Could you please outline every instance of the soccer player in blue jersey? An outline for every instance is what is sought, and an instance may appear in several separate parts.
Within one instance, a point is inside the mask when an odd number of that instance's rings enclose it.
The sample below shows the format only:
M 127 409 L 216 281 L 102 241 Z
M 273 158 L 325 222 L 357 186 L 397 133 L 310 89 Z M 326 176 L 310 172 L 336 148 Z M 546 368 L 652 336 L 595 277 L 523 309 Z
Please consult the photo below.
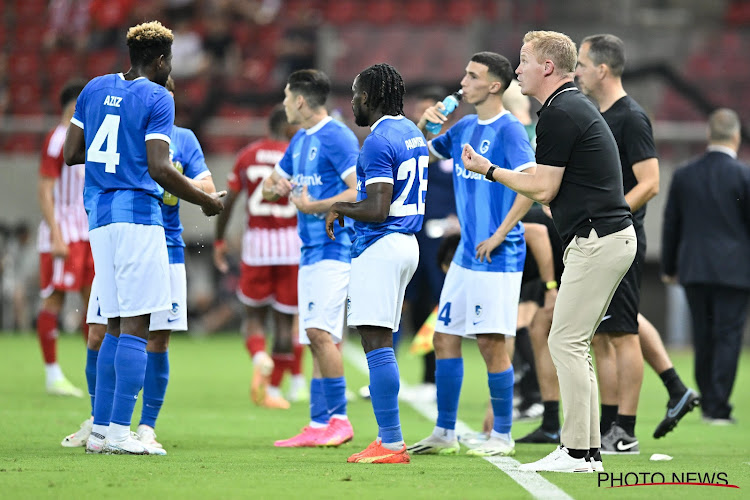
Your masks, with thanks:
M 367 359 L 370 373 L 370 397 L 379 429 L 378 438 L 364 450 L 349 457 L 350 463 L 409 463 L 410 459 L 402 435 L 398 408 L 399 372 L 393 348 L 393 332 L 398 330 L 406 286 L 416 270 L 419 258 L 419 248 L 415 235 L 421 228 L 424 217 L 429 153 L 423 133 L 409 120 L 403 116 L 404 83 L 398 71 L 388 64 L 377 64 L 362 71 L 354 80 L 352 106 L 357 126 L 370 126 L 371 132 L 365 140 L 357 162 L 357 203 L 338 202 L 332 206 L 326 217 L 326 225 L 329 237 L 336 241 L 336 226 L 344 227 L 346 217 L 354 219 L 355 238 L 351 250 L 352 264 L 347 303 L 347 323 L 358 330 Z
M 299 70 L 289 76 L 283 103 L 289 123 L 302 127 L 292 139 L 284 155 L 263 185 L 263 197 L 271 202 L 289 194 L 298 209 L 298 230 L 302 243 L 298 282 L 298 295 L 300 330 L 300 344 L 310 344 L 313 360 L 313 375 L 310 388 L 310 423 L 298 434 L 291 438 L 274 442 L 277 447 L 337 446 L 352 439 L 353 431 L 347 416 L 346 387 L 341 353 L 337 345 L 342 339 L 347 287 L 349 283 L 351 238 L 353 233 L 351 220 L 336 230 L 336 240 L 332 241 L 326 236 L 325 214 L 335 202 L 356 200 L 356 166 L 359 144 L 353 132 L 344 125 L 328 116 L 325 103 L 330 92 L 330 80 L 319 70 Z
M 151 447 L 164 448 L 156 439 L 155 425 L 164 400 L 169 378 L 169 365 L 168 348 L 171 331 L 187 331 L 187 297 L 184 252 L 185 244 L 181 236 L 183 229 L 179 216 L 179 198 L 165 191 L 162 200 L 162 212 L 168 252 L 171 296 L 171 309 L 153 313 L 150 319 L 148 343 L 146 347 L 147 361 L 143 392 L 143 404 L 141 418 L 136 434 L 140 442 Z M 170 160 L 175 169 L 187 177 L 193 185 L 208 193 L 216 192 L 212 176 L 206 164 L 202 149 L 194 133 L 190 129 L 174 126 L 170 135 Z M 98 353 L 106 331 L 98 326 L 107 326 L 107 320 L 101 314 L 95 278 L 87 313 L 87 323 L 92 326 L 88 342 L 88 352 L 86 370 L 90 394 L 95 394 L 96 381 L 95 374 Z M 83 422 L 79 431 L 66 437 L 61 444 L 66 447 L 84 446 L 91 431 L 91 420 Z M 170 76 L 164 87 L 174 96 L 174 81 Z M 92 415 L 96 398 L 92 396 Z
M 432 435 L 409 447 L 409 451 L 419 454 L 453 454 L 459 451 L 455 425 L 464 370 L 461 349 L 462 338 L 475 338 L 486 365 L 494 420 L 490 438 L 480 447 L 470 450 L 468 454 L 484 456 L 514 454 L 515 450 L 511 433 L 514 373 L 506 345 L 506 336 L 515 336 L 521 280 L 526 250 L 521 219 L 532 205 L 531 200 L 465 169 L 461 157 L 463 145 L 469 143 L 502 168 L 518 171 L 525 170 L 532 172 L 536 165 L 533 152 L 523 125 L 503 107 L 502 97 L 514 75 L 509 61 L 501 55 L 490 52 L 480 52 L 472 56 L 461 84 L 464 102 L 474 105 L 476 113 L 465 116 L 447 131 L 429 142 L 430 154 L 441 159 L 452 158 L 454 162 L 454 190 L 462 237 L 442 289 L 434 343 L 436 355 L 436 375 L 438 418 Z M 446 120 L 439 110 L 442 102 L 426 110 L 418 125 L 423 131 L 427 121 L 442 123 Z
M 163 450 L 145 445 L 131 437 L 130 422 L 137 395 L 143 385 L 147 362 L 146 347 L 150 314 L 171 309 L 169 262 L 160 203 L 165 189 L 179 198 L 200 205 L 207 216 L 214 215 L 222 210 L 221 193 L 208 194 L 193 185 L 173 167 L 170 161 L 169 147 L 174 118 L 174 102 L 164 86 L 171 70 L 171 47 L 173 36 L 170 30 L 155 21 L 131 27 L 126 37 L 132 66 L 128 72 L 101 76 L 90 81 L 79 96 L 64 146 L 64 158 L 68 164 L 86 163 L 84 202 L 89 217 L 90 239 L 98 283 L 97 290 L 102 316 L 108 319 L 107 331 L 97 358 L 96 386 L 93 427 L 85 449 L 91 453 L 138 454 L 164 454 Z

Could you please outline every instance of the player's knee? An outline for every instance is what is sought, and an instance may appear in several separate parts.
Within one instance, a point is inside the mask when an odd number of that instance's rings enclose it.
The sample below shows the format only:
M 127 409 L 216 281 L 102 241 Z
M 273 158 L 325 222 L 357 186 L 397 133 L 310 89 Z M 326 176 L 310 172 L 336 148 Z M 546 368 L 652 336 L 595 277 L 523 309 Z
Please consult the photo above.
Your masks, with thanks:
M 166 352 L 168 348 L 170 336 L 170 331 L 159 331 L 157 332 L 150 332 L 147 343 L 147 351 L 152 352 Z
M 102 343 L 107 330 L 106 325 L 96 324 L 89 324 L 89 332 L 87 340 L 87 348 L 93 350 L 98 351 Z
M 461 345 L 461 337 L 437 332 L 433 336 L 433 343 L 436 355 L 441 358 L 460 357 L 461 353 L 460 349 Z

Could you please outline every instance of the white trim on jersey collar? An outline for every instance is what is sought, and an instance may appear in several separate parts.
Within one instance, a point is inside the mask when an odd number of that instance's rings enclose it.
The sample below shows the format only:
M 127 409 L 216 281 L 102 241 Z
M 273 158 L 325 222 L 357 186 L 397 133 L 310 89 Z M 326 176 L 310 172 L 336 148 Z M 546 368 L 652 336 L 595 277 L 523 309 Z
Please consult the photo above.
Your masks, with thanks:
M 400 120 L 406 118 L 402 115 L 384 115 L 379 119 L 370 127 L 372 132 L 383 120 L 388 119 Z
M 333 119 L 331 116 L 327 116 L 319 122 L 314 126 L 309 129 L 306 129 L 305 132 L 307 135 L 311 135 L 315 133 L 328 123 Z
M 490 124 L 494 122 L 506 114 L 509 114 L 509 110 L 505 109 L 504 110 L 495 116 L 491 118 L 484 120 L 478 119 L 477 122 L 480 125 L 486 125 Z
M 125 80 L 124 75 L 121 71 L 118 75 L 122 80 Z M 146 78 L 144 75 L 133 80 L 134 81 L 141 79 L 145 79 Z
M 734 159 L 737 159 L 737 155 L 736 151 L 728 147 L 720 145 L 710 145 L 706 148 L 708 152 L 718 152 L 723 153 L 728 155 Z

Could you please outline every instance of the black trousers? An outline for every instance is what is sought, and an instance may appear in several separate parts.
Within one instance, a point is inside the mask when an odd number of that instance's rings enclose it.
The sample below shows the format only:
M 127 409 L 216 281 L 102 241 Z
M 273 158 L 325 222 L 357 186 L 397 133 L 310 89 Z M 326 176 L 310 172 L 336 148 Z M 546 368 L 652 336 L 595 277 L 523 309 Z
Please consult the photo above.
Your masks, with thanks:
M 711 418 L 729 418 L 732 410 L 729 400 L 735 380 L 740 353 L 750 291 L 742 289 L 713 285 L 686 285 L 685 289 L 692 316 L 693 336 L 693 344 L 695 352 L 695 376 L 702 399 L 701 405 L 704 416 Z

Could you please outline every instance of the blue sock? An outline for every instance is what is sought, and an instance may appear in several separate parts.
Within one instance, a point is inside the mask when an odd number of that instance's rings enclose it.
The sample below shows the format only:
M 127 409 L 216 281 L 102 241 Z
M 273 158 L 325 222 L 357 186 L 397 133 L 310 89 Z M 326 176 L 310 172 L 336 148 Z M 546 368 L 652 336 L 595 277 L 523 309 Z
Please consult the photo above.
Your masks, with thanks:
M 400 386 L 399 379 L 399 372 L 393 348 L 380 348 L 366 354 L 370 377 L 370 395 L 374 412 L 379 428 L 379 433 L 382 443 L 399 443 L 403 441 L 399 417 L 398 394 Z
M 116 375 L 116 380 L 111 422 L 118 425 L 129 426 L 136 401 L 137 396 L 143 386 L 147 361 L 146 348 L 147 340 L 127 334 L 121 334 L 114 362 Z
M 168 352 L 161 353 L 151 352 L 147 352 L 147 362 L 144 382 L 143 395 L 143 404 L 140 424 L 149 426 L 155 428 L 156 421 L 163 403 L 169 379 L 169 361 Z
M 346 383 L 344 377 L 330 378 L 323 378 L 322 383 L 323 391 L 326 403 L 328 414 L 332 416 L 334 415 L 345 416 L 347 415 L 347 402 L 345 393 L 346 389 Z
M 86 379 L 91 402 L 91 411 L 92 417 L 94 413 L 96 384 L 97 366 L 97 362 L 99 351 L 87 349 L 87 357 L 85 371 Z
M 436 359 L 435 381 L 437 390 L 437 400 L 438 416 L 436 426 L 454 431 L 456 422 L 460 395 L 464 372 L 463 359 L 461 358 Z
M 513 405 L 514 371 L 512 365 L 508 370 L 498 373 L 488 373 L 488 383 L 490 392 L 491 402 L 494 414 L 494 421 L 493 430 L 499 433 L 505 434 L 511 432 Z
M 119 338 L 107 333 L 104 338 L 99 351 L 96 367 L 96 378 L 94 416 L 94 424 L 106 426 L 110 424 L 111 418 L 116 379 L 114 365 L 116 352 L 119 344 Z
M 323 379 L 319 378 L 313 378 L 310 383 L 310 416 L 311 422 L 323 425 L 327 425 L 330 417 L 328 410 L 326 399 L 323 387 Z
M 393 334 L 393 338 L 392 343 L 394 351 L 395 352 L 397 352 L 401 337 L 401 324 L 399 324 L 398 330 L 394 331 Z

